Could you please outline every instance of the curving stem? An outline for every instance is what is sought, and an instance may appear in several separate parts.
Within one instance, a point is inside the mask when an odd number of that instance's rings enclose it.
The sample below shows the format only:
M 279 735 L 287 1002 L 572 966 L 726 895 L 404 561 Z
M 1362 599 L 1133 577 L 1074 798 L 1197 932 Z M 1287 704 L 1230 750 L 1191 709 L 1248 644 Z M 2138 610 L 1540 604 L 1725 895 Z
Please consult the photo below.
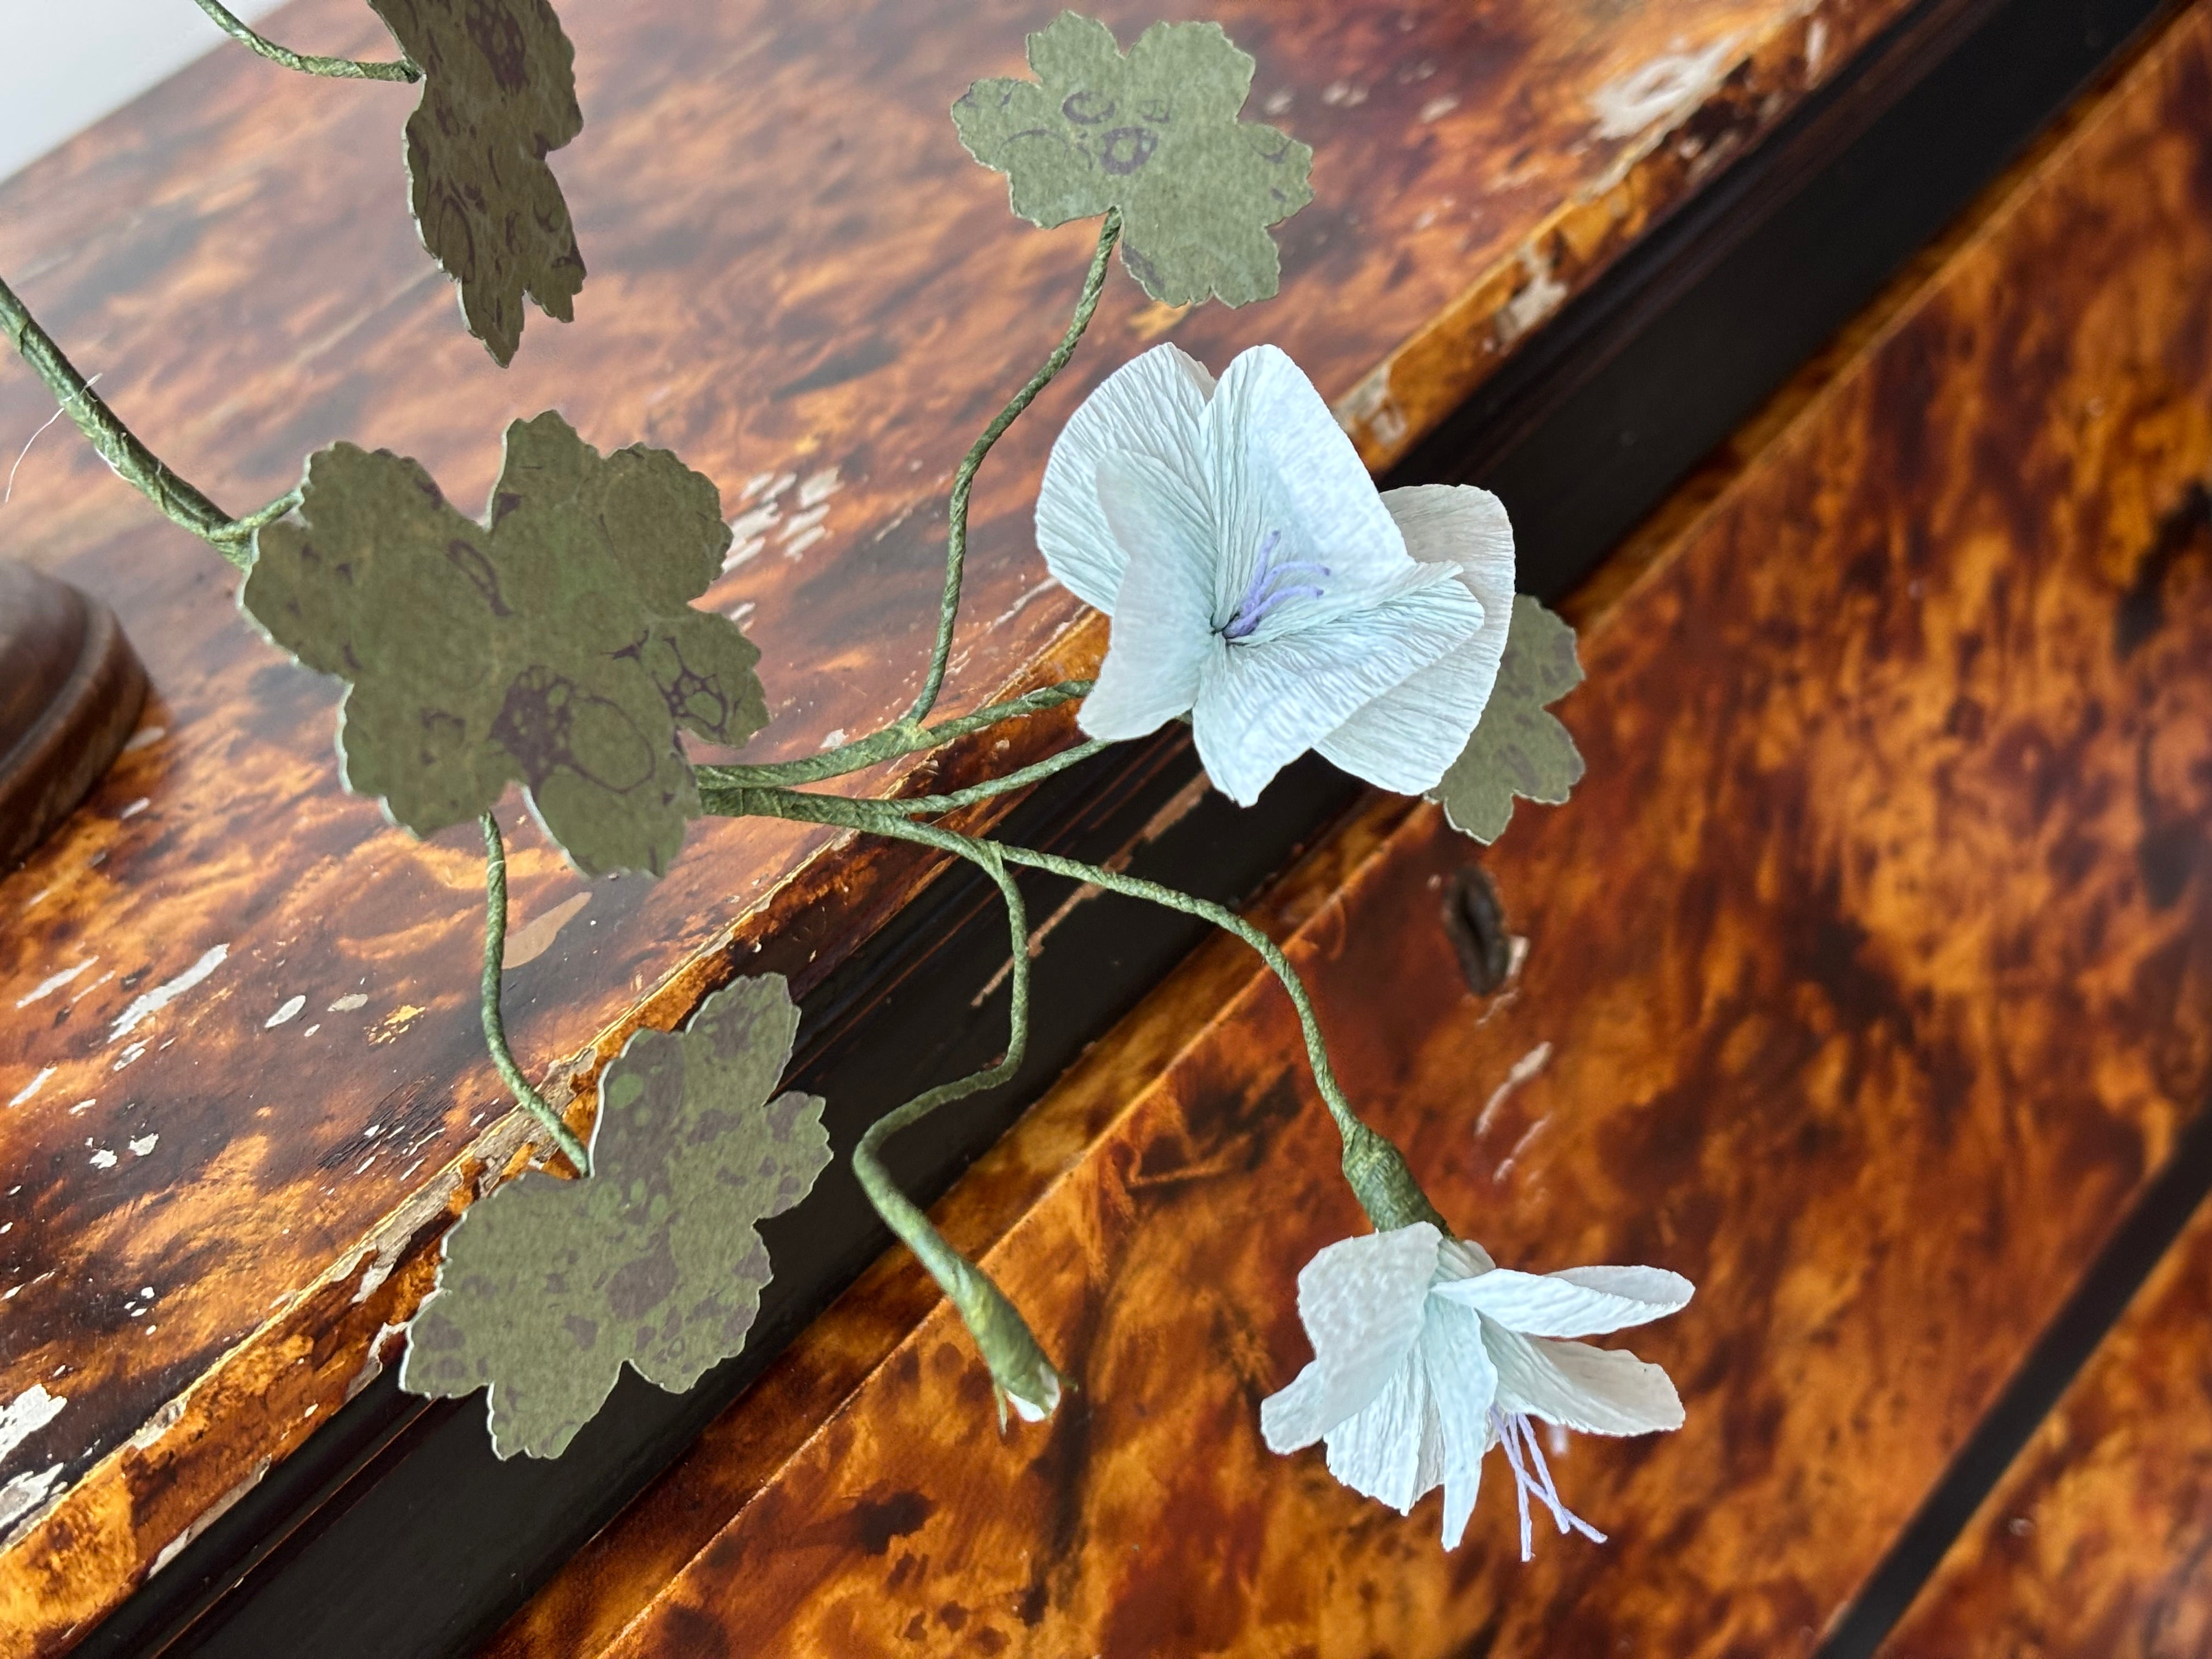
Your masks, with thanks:
M 1108 210 L 1073 316 L 1059 346 L 974 442 L 956 473 L 950 499 L 946 567 L 937 635 L 925 683 L 906 717 L 908 722 L 920 722 L 933 708 L 945 678 L 963 579 L 969 498 L 977 471 L 997 441 L 1068 362 L 1095 313 L 1108 270 L 1109 257 L 1121 231 L 1120 209 Z
M 945 850 L 977 865 L 999 887 L 1006 908 L 1012 956 L 1009 1041 L 1003 1058 L 995 1064 L 922 1092 L 871 1124 L 852 1153 L 855 1176 L 880 1216 L 925 1266 L 958 1312 L 991 1371 L 1003 1429 L 1008 1403 L 1028 1421 L 1050 1416 L 1062 1393 L 1062 1380 L 1019 1313 L 988 1277 L 947 1243 L 922 1211 L 899 1190 L 881 1161 L 881 1149 L 889 1138 L 945 1104 L 1010 1080 L 1020 1069 L 1027 1042 L 1030 980 L 1026 907 L 997 846 L 927 825 L 885 822 L 875 832 Z
M 196 0 L 203 12 L 224 32 L 264 58 L 296 71 L 325 77 L 408 82 L 420 82 L 424 72 L 404 57 L 397 61 L 365 61 L 298 53 L 267 40 L 216 0 Z
M 125 425 L 38 323 L 4 281 L 0 281 L 0 329 L 58 400 L 60 406 L 118 477 L 139 490 L 173 522 L 215 546 L 227 560 L 242 570 L 251 566 L 253 534 L 262 525 L 289 512 L 301 499 L 297 489 L 241 520 L 233 520 L 201 491 L 172 471 Z
M 508 1048 L 501 1006 L 507 916 L 506 862 L 503 840 L 495 819 L 489 811 L 481 819 L 486 852 L 486 920 L 484 954 L 481 983 L 481 1017 L 487 1047 L 496 1068 L 517 1101 L 538 1121 L 582 1176 L 591 1175 L 591 1158 L 581 1139 L 523 1074 Z
M 1310 995 L 1288 957 L 1264 932 L 1229 908 L 1146 880 L 1052 854 L 956 835 L 941 828 L 906 823 L 900 814 L 910 803 L 863 800 L 786 790 L 757 789 L 727 792 L 709 809 L 735 816 L 761 816 L 839 825 L 869 833 L 915 840 L 927 828 L 939 845 L 975 860 L 987 854 L 1006 864 L 1039 869 L 1198 918 L 1238 938 L 1260 956 L 1294 1005 L 1314 1081 L 1340 1133 L 1343 1174 L 1374 1226 L 1386 1231 L 1426 1220 L 1450 1237 L 1450 1229 L 1420 1188 L 1394 1143 L 1359 1119 L 1335 1077 Z M 1026 952 L 1016 951 L 1016 971 L 1021 970 Z

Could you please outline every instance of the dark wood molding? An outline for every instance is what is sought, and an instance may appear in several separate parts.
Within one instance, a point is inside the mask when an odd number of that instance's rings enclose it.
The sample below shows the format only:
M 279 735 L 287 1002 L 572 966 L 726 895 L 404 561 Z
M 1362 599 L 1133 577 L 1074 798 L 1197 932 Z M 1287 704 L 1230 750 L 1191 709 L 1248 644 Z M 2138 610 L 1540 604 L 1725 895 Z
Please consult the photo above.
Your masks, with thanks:
M 79 590 L 21 563 L 0 557 L 0 872 L 18 865 L 77 805 L 107 769 L 137 724 L 148 688 L 144 670 L 110 608 Z

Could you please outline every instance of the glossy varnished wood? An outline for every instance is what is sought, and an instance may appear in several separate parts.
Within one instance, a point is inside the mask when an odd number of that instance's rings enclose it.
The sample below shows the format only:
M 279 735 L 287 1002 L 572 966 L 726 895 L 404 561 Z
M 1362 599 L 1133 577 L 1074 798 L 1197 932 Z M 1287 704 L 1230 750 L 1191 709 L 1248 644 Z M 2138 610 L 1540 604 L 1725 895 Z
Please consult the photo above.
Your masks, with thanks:
M 970 77 L 1011 70 L 1052 3 L 789 7 L 575 2 L 566 7 L 587 127 L 556 159 L 592 274 L 572 328 L 533 317 L 514 370 L 501 375 L 457 325 L 450 291 L 417 246 L 398 167 L 405 88 L 308 82 L 234 52 L 198 65 L 0 191 L 0 269 L 162 455 L 236 511 L 288 488 L 305 452 L 342 436 L 415 454 L 464 502 L 488 486 L 504 422 L 557 403 L 602 448 L 642 439 L 680 449 L 760 541 L 711 593 L 760 639 L 775 720 L 759 752 L 795 754 L 892 713 L 919 679 L 942 544 L 940 491 L 968 438 L 1057 335 L 1090 230 L 1030 233 L 1005 214 L 1003 181 L 966 161 L 943 112 Z M 0 1151 L 16 1176 L 0 1201 L 0 1399 L 43 1386 L 68 1403 L 0 1465 L 20 1502 L 0 1558 L 0 1650 L 56 1650 L 345 1395 L 381 1326 L 405 1315 L 441 1218 L 514 1152 L 471 1008 L 479 869 L 465 833 L 415 846 L 334 786 L 331 686 L 289 666 L 237 619 L 228 568 L 151 514 L 81 449 L 51 439 L 16 479 L 9 546 L 112 602 L 146 655 L 155 692 L 138 745 L 67 830 L 0 887 Z M 1036 568 L 1024 511 L 1049 435 L 1086 385 L 1134 350 L 1170 335 L 1210 359 L 1263 337 L 1292 349 L 1385 461 L 1622 248 L 1901 9 L 1900 0 L 1673 0 L 1628 8 L 1504 4 L 1223 9 L 1222 21 L 1261 60 L 1255 102 L 1319 150 L 1316 203 L 1285 231 L 1285 297 L 1258 310 L 1164 313 L 1118 283 L 1076 368 L 994 457 L 978 499 L 970 614 L 952 686 L 956 702 L 1093 663 L 1103 635 Z M 670 1024 L 742 963 L 817 974 L 914 884 L 911 860 L 839 851 L 775 825 L 704 828 L 667 880 L 581 885 L 518 824 L 516 917 L 543 951 L 511 976 L 510 1024 L 526 1056 L 584 1055 L 554 1084 L 565 1095 L 639 1018 Z M 267 26 L 302 48 L 375 51 L 374 22 L 342 0 L 302 0 Z M 27 374 L 0 374 L 0 429 L 29 434 L 51 410 Z M 1064 741 L 1064 718 L 950 765 L 952 776 Z M 1152 14 L 1105 6 L 1127 36 Z
M 1882 1651 L 1883 1659 L 2174 1659 L 2212 1650 L 2212 1586 L 2203 1572 L 2207 1539 L 2212 1537 L 2212 1206 L 2197 1214 L 1959 1540 Z
M 1283 1000 L 1228 947 L 1205 951 L 1046 1100 L 939 1208 L 949 1233 L 984 1255 L 1079 1385 L 1054 1423 L 999 1438 L 973 1352 L 908 1264 L 886 1261 L 491 1647 L 499 1656 L 870 1653 L 1807 1653 L 1988 1406 L 2212 1083 L 2212 561 L 2185 551 L 2212 449 L 2212 15 L 2201 8 L 2171 31 L 1595 623 L 1568 718 L 1591 763 L 1572 805 L 1525 815 L 1485 854 L 1419 810 L 1381 803 L 1261 909 L 1313 981 L 1350 1090 L 1405 1146 L 1448 1213 L 1506 1261 L 1540 1270 L 1598 1260 L 1654 1262 L 1689 1274 L 1698 1299 L 1633 1342 L 1681 1384 L 1689 1425 L 1671 1437 L 1574 1443 L 1555 1464 L 1569 1498 L 1613 1543 L 1543 1537 L 1524 1568 L 1498 1471 L 1461 1553 L 1438 1550 L 1433 1498 L 1405 1522 L 1260 1443 L 1256 1407 L 1308 1357 L 1292 1307 L 1296 1271 L 1317 1246 L 1358 1226 Z M 1518 982 L 1486 1001 L 1467 991 L 1440 913 L 1453 876 L 1479 860 L 1529 948 Z

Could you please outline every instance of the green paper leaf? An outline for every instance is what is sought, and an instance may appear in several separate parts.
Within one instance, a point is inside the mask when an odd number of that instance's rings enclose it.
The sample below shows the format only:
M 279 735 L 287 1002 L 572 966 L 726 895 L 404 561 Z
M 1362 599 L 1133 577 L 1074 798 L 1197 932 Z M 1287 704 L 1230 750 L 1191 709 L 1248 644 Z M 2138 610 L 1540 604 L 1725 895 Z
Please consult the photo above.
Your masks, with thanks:
M 1516 594 L 1509 635 L 1494 689 L 1464 751 L 1428 797 L 1442 804 L 1453 827 L 1486 844 L 1498 839 L 1512 817 L 1515 796 L 1545 804 L 1564 804 L 1585 770 L 1583 760 L 1565 726 L 1546 708 L 1582 681 L 1573 629 L 1531 597 Z
M 1268 125 L 1237 121 L 1255 65 L 1215 23 L 1154 23 L 1124 58 L 1106 24 L 1066 11 L 1028 40 L 1029 59 L 1038 80 L 995 79 L 975 82 L 951 111 L 962 143 L 982 165 L 1008 174 L 1012 211 L 1046 228 L 1119 207 L 1124 218 L 1121 250 L 1125 266 L 1153 299 L 1171 305 L 1197 304 L 1214 294 L 1231 307 L 1273 295 L 1280 284 L 1278 251 L 1267 229 L 1310 202 L 1310 149 Z
M 547 0 L 369 0 L 409 58 L 423 70 L 422 95 L 405 129 L 411 208 L 426 247 L 458 284 L 465 325 L 504 368 L 520 346 L 526 293 L 549 315 L 567 323 L 586 276 L 568 206 L 545 156 L 575 138 L 583 123 L 574 89 L 573 48 Z
M 489 1424 L 496 1455 L 558 1455 L 606 1400 L 624 1361 L 655 1386 L 679 1392 L 743 1346 L 772 1271 L 755 1224 L 799 1203 L 831 1158 L 819 1098 L 790 1091 L 769 1099 L 788 1060 L 799 1015 L 780 975 L 742 980 L 706 999 L 682 1036 L 641 1030 L 603 1072 L 589 1179 L 573 1181 L 530 1170 L 467 1210 L 447 1235 L 435 1286 L 410 1325 L 399 1386 L 422 1397 L 460 1397 L 489 1385 Z
M 382 799 L 392 818 L 420 836 L 481 816 L 518 781 L 547 833 L 586 875 L 619 867 L 660 873 L 675 855 L 700 801 L 676 728 L 726 744 L 740 744 L 767 721 L 754 647 L 734 623 L 689 605 L 715 577 L 730 538 L 714 485 L 666 452 L 635 446 L 603 459 L 555 412 L 510 425 L 488 529 L 453 509 L 417 462 L 341 443 L 310 457 L 297 514 L 263 528 L 240 603 L 269 635 L 307 665 L 349 681 L 337 741 L 347 787 Z

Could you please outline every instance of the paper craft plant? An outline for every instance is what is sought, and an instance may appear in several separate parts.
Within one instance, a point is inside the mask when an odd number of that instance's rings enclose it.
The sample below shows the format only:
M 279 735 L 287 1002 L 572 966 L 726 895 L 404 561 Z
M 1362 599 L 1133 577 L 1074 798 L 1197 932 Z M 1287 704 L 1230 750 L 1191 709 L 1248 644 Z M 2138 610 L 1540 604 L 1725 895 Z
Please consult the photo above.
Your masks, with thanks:
M 1064 1381 L 1016 1307 L 900 1193 L 881 1160 L 887 1139 L 945 1103 L 1012 1078 L 1026 1041 L 1030 932 L 1015 871 L 1041 870 L 1207 918 L 1260 952 L 1299 1012 L 1316 1087 L 1342 1138 L 1344 1175 L 1376 1231 L 1324 1248 L 1298 1278 L 1298 1305 L 1317 1355 L 1259 1414 L 1267 1443 L 1287 1453 L 1321 1441 L 1341 1480 L 1402 1510 L 1441 1483 L 1447 1545 L 1458 1542 L 1486 1453 L 1502 1449 L 1516 1478 L 1526 1552 L 1530 1499 L 1595 1538 L 1557 1493 L 1530 1419 L 1601 1434 L 1674 1427 L 1680 1404 L 1658 1368 L 1577 1341 L 1680 1308 L 1688 1283 L 1660 1269 L 1597 1267 L 1541 1277 L 1499 1270 L 1437 1212 L 1394 1145 L 1360 1119 L 1332 1073 L 1305 988 L 1267 936 L 1232 912 L 1114 871 L 945 827 L 949 809 L 1029 786 L 1115 743 L 1187 717 L 1208 776 L 1240 803 L 1309 749 L 1384 788 L 1437 798 L 1457 829 L 1493 840 L 1520 799 L 1564 802 L 1583 761 L 1548 706 L 1580 679 L 1571 630 L 1514 586 L 1513 532 L 1503 505 L 1472 487 L 1377 490 L 1320 394 L 1285 354 L 1261 344 L 1213 373 L 1165 344 L 1106 375 L 1054 443 L 1036 512 L 1039 550 L 1060 582 L 1113 620 L 1100 673 L 933 724 L 959 604 L 969 487 L 993 444 L 1077 349 L 1100 300 L 1113 250 L 1155 301 L 1252 302 L 1279 285 L 1272 227 L 1310 200 L 1308 148 L 1241 115 L 1255 65 L 1212 23 L 1155 24 L 1124 54 L 1106 25 L 1067 13 L 1028 40 L 1034 78 L 979 81 L 952 108 L 960 142 L 1007 179 L 1014 211 L 1040 225 L 1102 220 L 1073 316 L 1056 349 L 970 449 L 952 480 L 944 601 L 921 693 L 899 719 L 813 757 L 771 764 L 694 765 L 678 733 L 740 746 L 767 720 L 756 649 L 735 623 L 696 608 L 732 538 L 714 484 L 667 453 L 638 447 L 601 457 L 554 411 L 514 423 L 485 520 L 456 511 L 416 462 L 341 442 L 308 458 L 301 487 L 240 518 L 174 474 L 121 423 L 3 283 L 0 325 L 115 471 L 245 572 L 240 605 L 272 641 L 347 684 L 337 742 L 344 781 L 418 836 L 477 817 L 487 850 L 481 1015 L 491 1061 L 537 1127 L 545 1164 L 483 1198 L 448 1233 L 436 1288 L 412 1322 L 402 1384 L 426 1395 L 485 1391 L 495 1450 L 556 1455 L 602 1404 L 623 1366 L 678 1389 L 743 1346 L 769 1270 L 756 1223 L 801 1201 L 830 1155 L 819 1099 L 777 1090 L 799 1018 L 781 978 L 759 975 L 706 997 L 681 1035 L 641 1031 L 601 1074 L 588 1145 L 530 1082 L 507 1044 L 500 998 L 507 921 L 504 842 L 490 809 L 515 782 L 550 837 L 584 873 L 665 871 L 701 813 L 812 822 L 918 843 L 975 865 L 1004 896 L 1012 950 L 1012 1030 L 998 1064 L 933 1086 L 868 1128 L 849 1155 L 871 1202 L 934 1275 L 975 1340 L 1004 1414 L 1049 1418 Z M 211 0 L 197 2 L 233 36 L 286 68 L 331 77 L 423 83 L 404 148 L 424 243 L 458 283 L 466 324 L 504 364 L 520 344 L 525 295 L 566 321 L 584 269 L 549 155 L 580 131 L 569 46 L 545 0 L 370 0 L 405 54 L 380 63 L 309 58 L 272 44 Z M 1072 702 L 1087 743 L 946 797 L 854 798 L 809 787 Z

